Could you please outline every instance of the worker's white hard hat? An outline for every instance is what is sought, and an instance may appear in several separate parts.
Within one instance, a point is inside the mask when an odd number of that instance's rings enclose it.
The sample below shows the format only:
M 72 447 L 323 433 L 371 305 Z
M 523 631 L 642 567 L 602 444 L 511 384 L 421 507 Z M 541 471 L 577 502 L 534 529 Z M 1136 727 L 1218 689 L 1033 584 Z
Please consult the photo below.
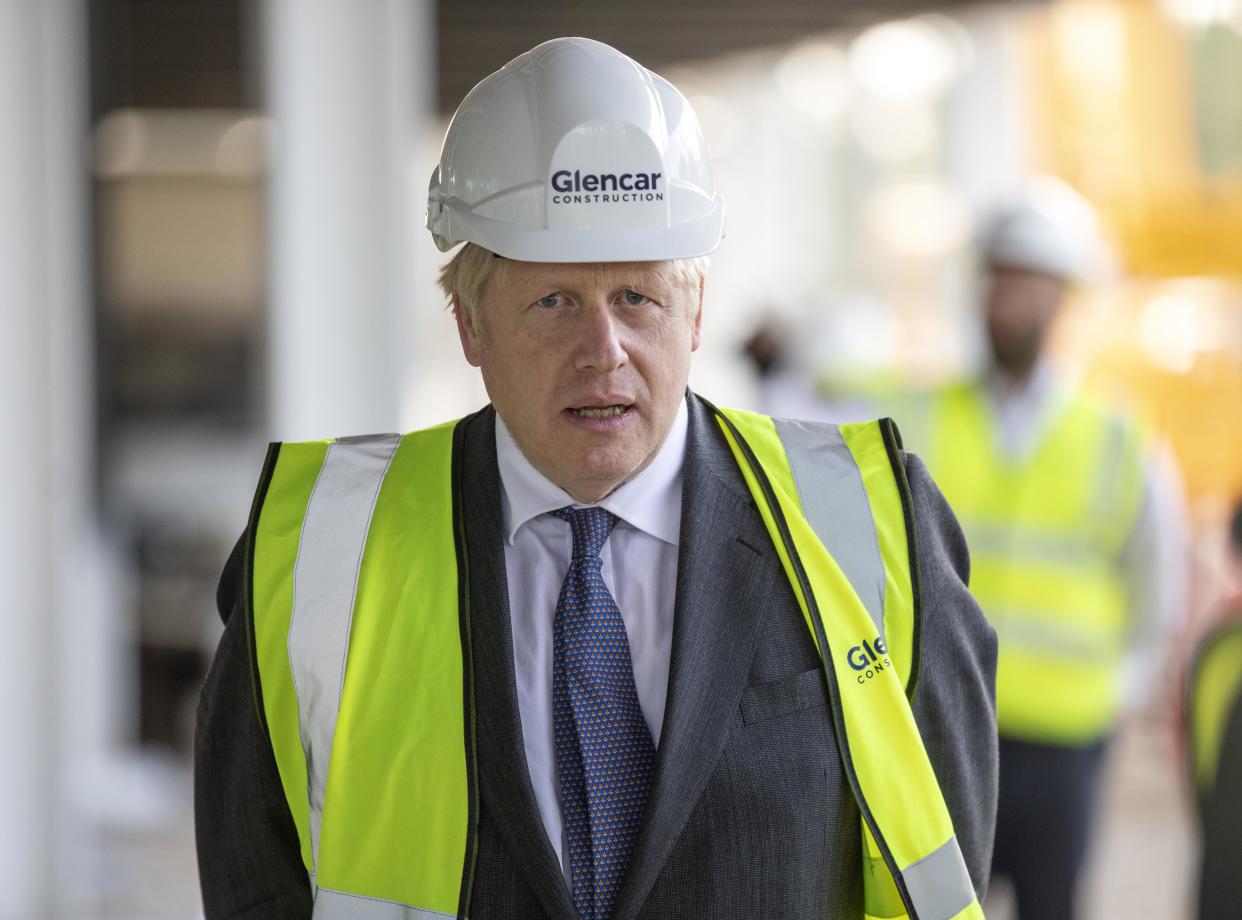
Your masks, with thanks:
M 722 200 L 714 188 L 708 149 L 696 116 L 685 97 L 668 82 L 606 44 L 583 38 L 560 38 L 540 44 L 481 81 L 463 100 L 451 122 L 429 187 L 427 225 L 442 252 L 466 240 L 506 257 L 526 261 L 564 262 L 669 260 L 705 255 L 717 248 L 723 232 Z
M 1098 272 L 1106 255 L 1095 210 L 1086 199 L 1065 183 L 1052 177 L 1042 177 L 1032 183 L 1022 198 L 997 212 L 985 227 L 980 239 L 980 252 L 987 266 L 1028 269 L 1073 282 L 1083 281 Z

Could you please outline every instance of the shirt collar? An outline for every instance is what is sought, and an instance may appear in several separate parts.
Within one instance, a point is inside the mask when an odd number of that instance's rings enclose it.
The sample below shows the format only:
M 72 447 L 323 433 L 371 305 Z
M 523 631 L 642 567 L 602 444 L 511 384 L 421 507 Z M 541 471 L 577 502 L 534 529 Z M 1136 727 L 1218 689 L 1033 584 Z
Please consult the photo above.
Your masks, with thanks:
M 687 440 L 688 418 L 686 403 L 683 398 L 665 441 L 649 465 L 637 475 L 617 488 L 598 504 L 628 524 L 674 546 L 679 544 L 682 488 L 682 470 Z M 501 417 L 496 414 L 497 458 L 501 483 L 502 519 L 506 539 L 511 546 L 518 530 L 530 520 L 542 514 L 578 503 L 566 492 L 543 476 L 521 452 Z
M 1058 388 L 1058 379 L 1046 357 L 1040 356 L 1025 381 L 1014 383 L 994 362 L 989 364 L 985 372 L 985 383 L 994 400 L 999 403 L 1013 403 L 1020 402 L 1035 405 L 1044 404 L 1056 395 Z

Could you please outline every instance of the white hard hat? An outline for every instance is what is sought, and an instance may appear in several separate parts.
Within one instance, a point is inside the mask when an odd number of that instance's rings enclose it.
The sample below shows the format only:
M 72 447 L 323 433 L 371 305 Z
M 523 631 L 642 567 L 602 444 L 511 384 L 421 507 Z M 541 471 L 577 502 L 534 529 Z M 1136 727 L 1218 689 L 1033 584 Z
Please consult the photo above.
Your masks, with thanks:
M 512 259 L 550 262 L 649 261 L 702 256 L 716 249 L 723 234 L 722 202 L 713 185 L 709 152 L 696 116 L 687 100 L 671 84 L 606 44 L 583 38 L 559 38 L 540 44 L 481 81 L 461 103 L 448 128 L 439 163 L 429 182 L 427 225 L 442 252 L 465 240 Z
M 980 253 L 988 266 L 1026 269 L 1043 273 L 1068 281 L 1083 281 L 1098 269 L 1105 254 L 1096 214 L 1090 203 L 1069 186 L 1054 177 L 1042 177 L 1033 183 L 1021 199 L 997 212 L 985 229 L 980 239 Z

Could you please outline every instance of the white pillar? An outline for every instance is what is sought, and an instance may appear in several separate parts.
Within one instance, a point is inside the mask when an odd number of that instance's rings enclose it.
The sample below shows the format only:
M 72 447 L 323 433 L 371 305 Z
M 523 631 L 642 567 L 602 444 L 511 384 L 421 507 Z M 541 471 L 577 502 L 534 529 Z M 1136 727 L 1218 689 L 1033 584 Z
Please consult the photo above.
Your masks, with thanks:
M 424 52 L 427 0 L 266 0 L 265 39 L 267 107 L 275 126 L 270 182 L 269 434 L 276 439 L 295 439 L 399 430 L 408 341 L 404 332 L 412 295 L 412 229 L 420 219 L 410 166 L 418 121 L 419 84 L 429 79 L 430 61 Z
M 32 920 L 60 915 L 64 899 L 57 879 L 70 835 L 63 750 L 66 705 L 64 651 L 75 638 L 76 618 L 89 612 L 67 608 L 75 578 L 74 555 L 94 534 L 88 494 L 92 453 L 89 324 L 86 278 L 84 5 L 76 0 L 0 0 L 0 409 L 0 582 L 4 594 L 0 615 L 0 775 L 0 920 Z

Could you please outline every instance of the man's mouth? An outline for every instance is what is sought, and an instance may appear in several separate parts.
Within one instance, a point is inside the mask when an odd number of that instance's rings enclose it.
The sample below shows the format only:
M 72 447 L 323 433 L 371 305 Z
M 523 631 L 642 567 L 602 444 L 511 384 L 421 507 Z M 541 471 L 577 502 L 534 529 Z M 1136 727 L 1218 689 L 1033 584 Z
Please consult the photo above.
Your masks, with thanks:
M 619 416 L 632 409 L 632 404 L 616 404 L 607 406 L 594 406 L 572 407 L 567 410 L 575 416 L 585 418 L 607 418 Z

